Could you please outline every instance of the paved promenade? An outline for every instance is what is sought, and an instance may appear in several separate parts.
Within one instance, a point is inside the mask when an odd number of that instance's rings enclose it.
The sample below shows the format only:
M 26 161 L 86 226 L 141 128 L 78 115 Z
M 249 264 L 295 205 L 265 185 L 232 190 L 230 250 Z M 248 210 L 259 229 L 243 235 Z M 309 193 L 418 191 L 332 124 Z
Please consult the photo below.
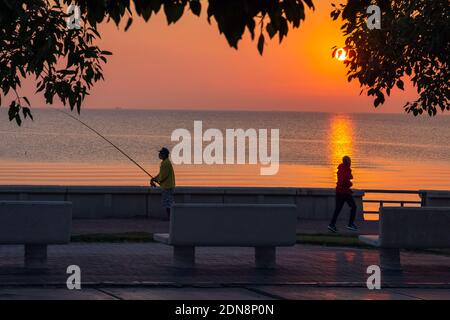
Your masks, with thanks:
M 73 243 L 65 246 L 49 246 L 48 270 L 38 272 L 30 272 L 23 268 L 23 246 L 0 246 L 0 299 L 200 299 L 346 299 L 443 299 L 450 300 L 450 256 L 411 252 L 402 252 L 403 272 L 382 273 L 382 290 L 371 291 L 366 288 L 367 266 L 378 263 L 378 250 L 304 245 L 278 249 L 278 267 L 274 270 L 259 270 L 254 267 L 254 252 L 252 248 L 197 248 L 197 265 L 195 269 L 179 269 L 172 266 L 172 248 L 158 243 Z M 110 219 L 106 220 L 73 220 L 73 235 L 106 234 L 133 232 L 168 232 L 169 226 L 167 221 L 143 219 Z M 65 271 L 69 265 L 80 265 L 82 277 L 82 290 L 69 291 L 65 284 L 68 276 Z M 304 234 L 326 233 L 327 221 L 302 221 L 297 227 L 297 232 Z M 377 234 L 377 222 L 361 222 L 361 233 Z M 350 234 L 345 229 L 341 220 L 341 234 Z
M 73 222 L 72 230 L 74 235 L 101 233 L 118 233 L 131 232 L 166 233 L 169 231 L 169 222 L 167 221 L 151 219 L 75 219 Z M 327 226 L 330 221 L 316 220 L 300 220 L 297 226 L 297 233 L 306 234 L 313 234 L 328 233 Z M 362 222 L 357 222 L 360 228 L 359 232 L 362 234 L 378 234 L 378 221 L 360 221 Z M 347 217 L 343 214 L 337 225 L 339 229 L 339 234 L 354 234 L 354 233 L 345 229 L 345 224 Z
M 198 248 L 197 253 L 197 267 L 193 269 L 176 269 L 171 265 L 172 248 L 156 243 L 92 244 L 75 243 L 64 246 L 49 246 L 48 269 L 43 272 L 32 273 L 23 269 L 23 246 L 0 246 L 0 299 L 41 298 L 64 299 L 273 299 L 428 299 L 433 298 L 450 299 L 450 256 L 402 251 L 403 273 L 389 272 L 382 275 L 382 291 L 371 291 L 366 288 L 366 270 L 369 265 L 378 264 L 378 254 L 376 250 L 348 248 L 339 248 L 303 245 L 278 249 L 278 267 L 274 270 L 258 270 L 254 268 L 252 248 Z M 74 264 L 80 266 L 82 274 L 82 291 L 70 291 L 65 288 L 67 266 Z

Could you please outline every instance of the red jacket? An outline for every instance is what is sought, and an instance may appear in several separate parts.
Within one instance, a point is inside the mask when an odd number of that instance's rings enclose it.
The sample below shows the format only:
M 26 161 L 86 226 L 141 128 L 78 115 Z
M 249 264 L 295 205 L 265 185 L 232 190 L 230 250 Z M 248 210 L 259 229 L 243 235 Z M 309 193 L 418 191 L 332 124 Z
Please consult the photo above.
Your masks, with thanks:
M 351 188 L 353 184 L 351 181 L 353 179 L 351 167 L 341 163 L 338 167 L 337 176 L 336 193 L 347 194 L 352 194 Z

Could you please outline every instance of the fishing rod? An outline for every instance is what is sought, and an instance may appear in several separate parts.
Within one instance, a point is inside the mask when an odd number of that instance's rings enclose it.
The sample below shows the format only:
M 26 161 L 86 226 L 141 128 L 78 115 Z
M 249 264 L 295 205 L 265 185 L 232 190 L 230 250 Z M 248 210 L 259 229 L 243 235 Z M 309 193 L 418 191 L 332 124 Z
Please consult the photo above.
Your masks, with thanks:
M 62 110 L 57 109 L 53 109 L 60 112 L 75 120 L 83 125 L 89 129 L 107 142 L 138 167 L 146 174 L 151 178 L 155 178 L 133 159 L 129 156 L 122 150 L 112 142 L 96 130 L 78 118 L 77 118 L 70 114 Z

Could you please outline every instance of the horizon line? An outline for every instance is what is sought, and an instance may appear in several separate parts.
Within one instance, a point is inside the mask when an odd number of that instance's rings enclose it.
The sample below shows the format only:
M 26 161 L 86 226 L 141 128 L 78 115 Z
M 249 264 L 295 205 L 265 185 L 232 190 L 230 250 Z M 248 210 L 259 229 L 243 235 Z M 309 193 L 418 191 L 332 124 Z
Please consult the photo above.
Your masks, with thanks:
M 85 107 L 81 109 L 81 114 L 84 110 L 103 111 L 101 110 L 108 111 L 114 110 L 125 111 L 183 111 L 190 112 L 188 111 L 201 112 L 232 112 L 263 113 L 311 113 L 334 114 L 356 114 L 391 115 L 399 115 L 414 116 L 405 112 L 385 111 L 379 112 L 379 109 L 374 109 L 373 112 L 363 111 L 354 112 L 352 111 L 343 112 L 337 111 L 324 111 L 302 110 L 280 110 L 260 109 L 256 110 L 246 109 L 237 109 L 233 108 L 229 109 L 220 108 L 211 110 L 212 109 L 190 108 L 138 108 L 116 107 Z M 73 112 L 77 112 L 76 109 L 72 110 L 67 110 L 67 107 L 39 106 L 37 107 L 32 107 L 32 109 L 44 110 L 57 109 L 63 109 L 67 111 Z M 448 116 L 450 115 L 442 111 L 441 113 L 436 114 L 442 116 Z

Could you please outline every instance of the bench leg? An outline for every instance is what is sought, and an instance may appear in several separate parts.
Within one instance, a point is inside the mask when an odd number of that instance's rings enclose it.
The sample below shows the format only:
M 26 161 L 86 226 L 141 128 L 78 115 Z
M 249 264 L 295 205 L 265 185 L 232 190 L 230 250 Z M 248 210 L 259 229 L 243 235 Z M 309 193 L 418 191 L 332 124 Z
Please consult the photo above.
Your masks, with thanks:
M 175 267 L 187 268 L 192 267 L 195 265 L 195 247 L 191 246 L 174 246 L 173 249 L 173 263 Z
M 400 254 L 400 249 L 394 248 L 380 248 L 380 260 L 381 268 L 385 270 L 401 271 Z
M 37 268 L 46 268 L 47 262 L 47 245 L 45 244 L 26 244 L 25 247 L 25 267 L 34 269 Z
M 274 247 L 255 247 L 255 263 L 257 268 L 275 268 L 276 264 L 276 248 Z

